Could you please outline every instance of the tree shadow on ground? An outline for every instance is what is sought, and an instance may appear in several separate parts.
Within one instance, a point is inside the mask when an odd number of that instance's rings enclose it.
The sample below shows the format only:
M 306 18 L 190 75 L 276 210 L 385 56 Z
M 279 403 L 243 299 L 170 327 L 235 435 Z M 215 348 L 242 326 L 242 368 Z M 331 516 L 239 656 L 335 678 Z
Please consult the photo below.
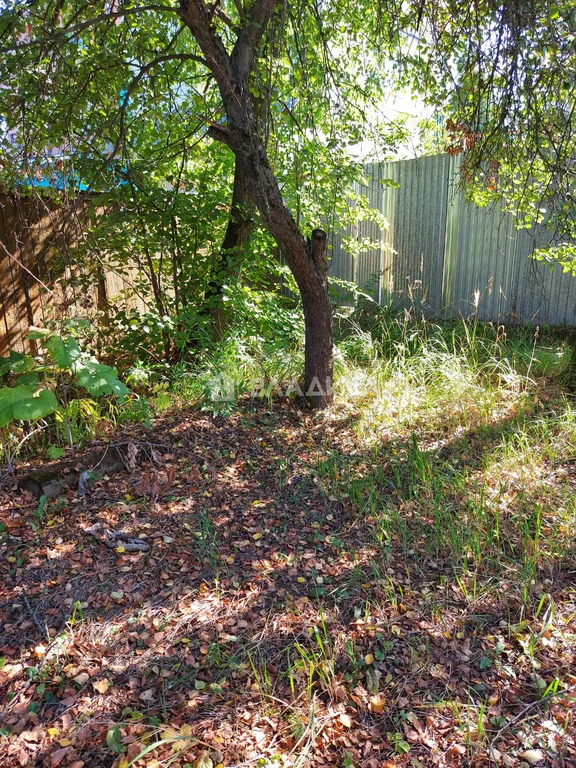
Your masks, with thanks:
M 523 427 L 522 415 L 469 433 L 428 451 L 411 439 L 381 445 L 377 455 L 339 451 L 334 426 L 280 407 L 275 411 L 258 410 L 241 413 L 227 422 L 189 413 L 156 425 L 173 443 L 164 470 L 174 468 L 172 485 L 158 501 L 131 498 L 136 478 L 115 478 L 101 484 L 85 504 L 53 505 L 39 531 L 32 531 L 25 514 L 10 531 L 9 549 L 20 559 L 4 565 L 2 655 L 9 659 L 4 672 L 2 725 L 7 729 L 6 755 L 14 764 L 50 766 L 62 755 L 61 765 L 118 766 L 121 758 L 111 745 L 132 758 L 170 725 L 191 742 L 179 756 L 161 743 L 153 754 L 178 756 L 180 765 L 196 760 L 204 747 L 231 765 L 289 755 L 295 761 L 309 743 L 308 759 L 327 764 L 350 758 L 355 764 L 375 768 L 390 757 L 401 762 L 404 746 L 426 766 L 446 758 L 468 765 L 483 760 L 491 738 L 528 705 L 536 714 L 548 705 L 533 678 L 535 662 L 545 683 L 572 673 L 561 637 L 544 651 L 539 639 L 528 652 L 530 638 L 542 624 L 522 624 L 521 573 L 508 574 L 493 560 L 465 569 L 444 539 L 434 539 L 434 477 L 473 476 L 506 436 Z M 81 530 L 97 521 L 149 536 L 150 553 L 131 554 L 109 550 Z M 449 515 L 456 519 L 475 494 L 463 483 Z M 546 592 L 560 598 L 567 576 L 551 569 Z M 119 722 L 124 744 L 105 738 Z M 504 745 L 512 730 L 503 732 L 498 742 Z M 382 529 L 383 510 L 393 511 Z M 311 722 L 323 724 L 316 734 Z M 402 531 L 391 527 L 403 520 Z

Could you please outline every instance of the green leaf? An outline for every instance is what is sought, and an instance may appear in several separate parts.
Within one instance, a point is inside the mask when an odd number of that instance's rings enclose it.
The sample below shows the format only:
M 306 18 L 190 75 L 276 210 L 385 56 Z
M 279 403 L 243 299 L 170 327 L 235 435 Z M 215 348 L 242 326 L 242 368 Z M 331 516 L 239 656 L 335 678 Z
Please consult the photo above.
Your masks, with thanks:
M 52 335 L 54 333 L 48 329 L 38 328 L 32 328 L 27 335 L 27 339 L 37 340 L 46 338 Z
M 34 372 L 29 372 L 22 375 L 18 378 L 18 385 L 22 385 L 33 386 L 37 388 L 39 384 L 39 380 L 37 374 Z
M 37 390 L 36 385 L 19 385 L 14 387 L 5 387 L 0 389 L 0 427 L 6 426 L 15 419 L 20 420 L 33 420 L 42 418 L 56 410 L 58 403 L 53 393 L 48 389 Z
M 116 369 L 106 365 L 97 363 L 90 361 L 84 361 L 81 368 L 76 371 L 76 379 L 79 385 L 88 390 L 92 395 L 97 396 L 112 394 L 118 399 L 122 399 L 128 394 L 129 390 L 119 379 Z
M 122 754 L 125 750 L 125 747 L 122 743 L 122 736 L 121 732 L 119 728 L 114 728 L 109 730 L 108 731 L 106 737 L 106 743 L 110 750 L 118 754 Z
M 31 355 L 21 353 L 11 350 L 9 357 L 0 358 L 0 376 L 8 372 L 17 373 L 24 373 L 30 371 L 35 366 L 35 362 Z
M 34 393 L 33 397 L 25 398 L 14 404 L 12 408 L 14 418 L 18 420 L 36 420 L 44 417 L 55 411 L 58 405 L 55 395 L 48 389 L 42 389 Z
M 47 341 L 45 345 L 48 353 L 56 365 L 61 368 L 71 370 L 78 361 L 82 359 L 83 355 L 81 350 L 78 344 L 74 338 L 70 337 L 63 339 L 58 336 L 52 336 Z
M 5 387 L 0 389 L 0 427 L 6 426 L 14 419 L 12 409 L 14 404 L 22 400 L 33 396 L 36 388 L 28 385 L 21 385 L 14 387 Z
M 61 458 L 65 455 L 65 451 L 59 446 L 55 445 L 50 445 L 46 450 L 46 454 L 49 459 L 55 460 Z

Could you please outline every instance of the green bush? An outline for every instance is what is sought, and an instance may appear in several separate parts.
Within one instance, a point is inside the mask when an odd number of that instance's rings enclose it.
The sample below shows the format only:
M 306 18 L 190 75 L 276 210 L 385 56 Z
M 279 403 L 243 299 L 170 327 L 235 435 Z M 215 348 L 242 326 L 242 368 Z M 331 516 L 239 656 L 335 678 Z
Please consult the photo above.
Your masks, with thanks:
M 31 355 L 11 351 L 8 357 L 0 358 L 0 401 L 0 437 L 6 465 L 12 472 L 14 457 L 32 433 L 26 434 L 16 443 L 17 429 L 22 423 L 40 421 L 53 414 L 58 433 L 62 433 L 72 450 L 81 432 L 82 422 L 87 419 L 99 419 L 99 412 L 95 398 L 113 397 L 116 401 L 124 401 L 130 390 L 119 379 L 115 368 L 99 363 L 89 354 L 81 349 L 76 339 L 72 336 L 63 337 L 48 329 L 33 329 L 28 336 L 40 344 L 44 354 L 37 360 Z

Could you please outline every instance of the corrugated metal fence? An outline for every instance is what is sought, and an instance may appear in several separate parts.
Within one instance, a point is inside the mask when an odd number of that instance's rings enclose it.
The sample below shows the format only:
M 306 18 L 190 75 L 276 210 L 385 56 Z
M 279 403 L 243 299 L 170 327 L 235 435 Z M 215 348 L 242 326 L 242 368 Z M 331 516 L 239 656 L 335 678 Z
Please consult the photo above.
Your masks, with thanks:
M 371 206 L 380 211 L 389 223 L 389 229 L 381 230 L 376 224 L 364 222 L 332 237 L 331 275 L 357 284 L 381 303 L 393 302 L 396 307 L 413 308 L 430 316 L 459 317 L 476 313 L 484 320 L 501 323 L 520 322 L 553 325 L 576 325 L 576 278 L 530 258 L 534 248 L 546 243 L 550 233 L 543 228 L 516 230 L 510 215 L 502 213 L 495 204 L 482 209 L 466 202 L 459 186 L 459 157 L 439 155 L 368 166 L 366 170 L 371 183 L 358 191 L 368 196 Z M 374 240 L 378 246 L 362 250 L 355 259 L 343 247 L 343 236 Z M 392 180 L 397 186 L 386 185 L 386 180 Z

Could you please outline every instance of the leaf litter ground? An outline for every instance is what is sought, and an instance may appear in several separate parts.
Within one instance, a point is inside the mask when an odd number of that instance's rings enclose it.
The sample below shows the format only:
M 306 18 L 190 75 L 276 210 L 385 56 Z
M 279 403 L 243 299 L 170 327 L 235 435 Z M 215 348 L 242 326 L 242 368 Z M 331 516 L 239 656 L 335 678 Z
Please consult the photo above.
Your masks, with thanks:
M 526 587 L 481 564 L 472 575 L 458 575 L 451 552 L 430 551 L 425 535 L 428 506 L 413 493 L 409 499 L 384 460 L 387 450 L 403 460 L 398 444 L 388 443 L 377 459 L 363 451 L 349 418 L 305 415 L 287 403 L 270 410 L 246 406 L 228 420 L 186 411 L 157 420 L 151 429 L 133 428 L 114 439 L 132 445 L 154 443 L 156 461 L 100 481 L 83 500 L 72 490 L 45 505 L 7 485 L 2 493 L 0 672 L 0 765 L 81 768 L 261 766 L 477 766 L 576 765 L 573 712 L 575 676 L 575 563 L 573 550 L 528 585 L 534 610 L 527 612 Z M 412 532 L 380 533 L 375 506 L 361 502 L 371 490 L 361 480 L 380 461 L 381 500 L 411 521 Z M 147 541 L 148 553 L 107 548 L 85 529 L 97 524 Z M 469 440 L 464 460 L 474 462 L 475 442 Z

